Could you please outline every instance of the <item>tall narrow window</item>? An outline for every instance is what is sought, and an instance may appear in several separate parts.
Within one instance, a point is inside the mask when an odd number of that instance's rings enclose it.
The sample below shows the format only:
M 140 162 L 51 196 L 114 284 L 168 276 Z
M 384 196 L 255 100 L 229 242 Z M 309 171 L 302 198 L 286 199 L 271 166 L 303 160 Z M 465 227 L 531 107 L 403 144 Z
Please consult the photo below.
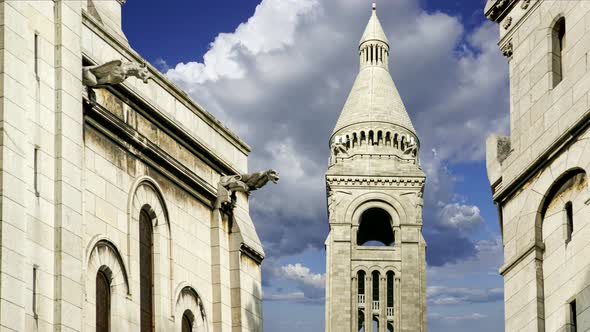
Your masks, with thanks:
M 35 33 L 34 36 L 34 70 L 35 76 L 38 80 L 39 78 L 39 33 Z
M 563 80 L 564 74 L 564 65 L 563 65 L 566 46 L 566 25 L 565 18 L 561 17 L 555 24 L 553 28 L 552 35 L 552 67 L 553 83 L 553 87 L 555 87 Z
M 110 329 L 110 285 L 109 280 L 107 276 L 103 271 L 98 271 L 96 278 L 96 332 L 108 332 Z
M 182 320 L 182 327 L 181 331 L 184 332 L 192 332 L 193 328 L 192 314 L 191 314 L 190 310 L 186 310 L 183 315 Z
M 377 317 L 374 317 L 373 320 L 373 331 L 379 331 L 379 321 Z
M 365 272 L 363 271 L 359 271 L 357 275 L 358 283 L 358 294 L 360 295 L 364 295 L 365 293 Z
M 570 318 L 570 330 L 568 331 L 575 332 L 577 331 L 577 315 L 576 304 L 576 300 L 574 300 L 569 304 Z
M 394 305 L 394 274 L 392 271 L 388 271 L 390 272 L 387 272 L 387 307 L 391 309 Z
M 379 301 L 379 273 L 378 271 L 374 271 L 372 274 L 372 278 L 373 294 L 372 299 L 373 297 L 373 301 Z
M 32 307 L 33 315 L 35 319 L 38 319 L 37 304 L 37 281 L 38 275 L 37 277 L 38 271 L 38 267 L 37 265 L 33 265 L 33 282 L 32 286 L 33 290 L 32 299 Z
M 140 299 L 141 321 L 141 331 L 144 332 L 153 331 L 153 233 L 151 221 L 146 212 L 142 211 L 140 215 L 139 231 L 140 245 Z
M 40 196 L 38 179 L 39 175 L 39 146 L 35 146 L 34 151 L 34 189 L 36 197 Z
M 570 242 L 572 238 L 572 234 L 574 230 L 573 213 L 573 207 L 572 202 L 567 202 L 565 206 L 566 224 L 566 242 Z

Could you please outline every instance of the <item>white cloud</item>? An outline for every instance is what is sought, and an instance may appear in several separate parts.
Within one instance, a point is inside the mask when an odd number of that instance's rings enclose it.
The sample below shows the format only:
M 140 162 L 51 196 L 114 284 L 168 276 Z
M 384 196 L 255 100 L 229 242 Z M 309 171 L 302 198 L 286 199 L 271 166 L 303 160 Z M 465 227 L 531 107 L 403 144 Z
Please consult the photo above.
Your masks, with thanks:
M 296 264 L 290 264 L 281 267 L 281 273 L 284 278 L 294 280 L 300 282 L 305 285 L 320 289 L 325 289 L 325 275 L 321 274 L 312 273 L 310 269 L 298 263 Z
M 479 207 L 472 205 L 466 205 L 458 203 L 448 203 L 443 205 L 439 213 L 440 219 L 444 225 L 457 230 L 471 230 L 480 225 L 483 221 Z
M 219 34 L 204 57 L 203 63 L 196 62 L 182 63 L 177 64 L 175 68 L 168 71 L 167 75 L 174 80 L 189 83 L 196 83 L 200 84 L 210 81 L 216 81 L 223 78 L 232 79 L 243 79 L 247 73 L 246 67 L 240 62 L 239 53 L 244 52 L 256 57 L 272 52 L 277 52 L 294 44 L 296 27 L 300 22 L 302 16 L 311 14 L 318 5 L 318 0 L 265 0 L 257 7 L 253 16 L 245 23 L 240 24 L 233 33 L 223 33 Z

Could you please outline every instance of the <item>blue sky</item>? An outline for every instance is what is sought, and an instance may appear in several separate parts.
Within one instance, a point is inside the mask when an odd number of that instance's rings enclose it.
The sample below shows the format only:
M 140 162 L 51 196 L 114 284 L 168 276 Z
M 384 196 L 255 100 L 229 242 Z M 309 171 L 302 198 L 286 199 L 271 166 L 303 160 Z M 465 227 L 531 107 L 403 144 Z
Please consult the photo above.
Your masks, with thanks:
M 281 172 L 281 182 L 255 193 L 251 202 L 253 217 L 268 254 L 263 266 L 264 316 L 265 331 L 323 331 L 323 303 L 325 261 L 323 245 L 327 232 L 324 175 L 329 154 L 328 139 L 358 70 L 356 47 L 370 14 L 371 1 L 349 0 L 242 0 L 214 1 L 175 0 L 166 6 L 152 0 L 128 0 L 124 7 L 124 32 L 135 49 L 254 147 L 250 160 L 251 170 L 274 168 Z M 497 218 L 486 176 L 484 156 L 485 137 L 492 132 L 508 132 L 508 68 L 497 47 L 497 27 L 483 17 L 484 0 L 379 0 L 378 14 L 391 43 L 391 72 L 421 139 L 421 163 L 428 176 L 425 195 L 424 232 L 428 244 L 427 255 L 428 315 L 430 331 L 472 331 L 475 325 L 480 332 L 503 331 L 502 279 L 497 272 L 502 260 L 502 249 Z

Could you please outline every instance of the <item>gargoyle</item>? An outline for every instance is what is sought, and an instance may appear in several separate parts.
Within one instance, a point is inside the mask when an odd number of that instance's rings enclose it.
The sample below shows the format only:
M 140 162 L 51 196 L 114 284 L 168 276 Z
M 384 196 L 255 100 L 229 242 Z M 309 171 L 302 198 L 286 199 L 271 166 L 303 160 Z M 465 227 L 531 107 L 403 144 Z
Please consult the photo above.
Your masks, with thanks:
M 267 171 L 259 172 L 248 174 L 225 176 L 222 177 L 218 185 L 218 192 L 216 204 L 216 208 L 221 208 L 223 204 L 231 203 L 232 201 L 231 195 L 235 192 L 244 192 L 248 194 L 252 191 L 259 189 L 266 185 L 270 181 L 276 184 L 279 180 L 279 174 L 274 170 L 269 170 Z
M 146 63 L 141 64 L 130 62 L 123 63 L 121 60 L 114 60 L 102 65 L 92 66 L 87 66 L 83 67 L 83 84 L 89 87 L 96 88 L 120 84 L 130 76 L 134 76 L 140 79 L 145 83 L 147 83 L 150 76 Z

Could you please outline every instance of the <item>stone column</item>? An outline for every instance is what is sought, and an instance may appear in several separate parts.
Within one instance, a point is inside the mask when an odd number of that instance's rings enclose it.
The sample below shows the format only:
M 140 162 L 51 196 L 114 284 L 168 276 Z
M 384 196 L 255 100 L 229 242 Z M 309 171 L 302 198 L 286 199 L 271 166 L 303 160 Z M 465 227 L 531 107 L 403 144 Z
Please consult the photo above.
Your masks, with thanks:
M 372 305 L 373 298 L 372 297 L 373 294 L 372 275 L 370 271 L 367 271 L 366 277 L 365 288 L 365 332 L 376 332 L 378 331 L 373 331 L 372 326 L 372 318 L 373 314 Z
M 356 332 L 358 327 L 358 312 L 359 308 L 358 303 L 358 279 L 356 275 L 354 275 L 351 280 L 351 288 L 352 292 L 351 307 L 352 313 L 351 318 L 352 316 L 351 323 L 351 331 Z
M 402 307 L 401 296 L 400 288 L 401 282 L 401 278 L 397 276 L 396 276 L 394 280 L 394 323 L 395 331 L 400 331 L 401 329 L 401 305 Z
M 379 286 L 380 290 L 380 296 L 379 301 L 380 299 L 379 322 L 379 332 L 386 332 L 387 320 L 387 290 L 386 277 L 382 276 L 380 276 L 380 282 Z
M 215 209 L 213 212 L 211 232 L 212 266 L 213 298 L 212 296 L 213 307 L 212 318 L 213 332 L 231 331 L 231 326 L 230 287 L 229 253 L 228 236 L 227 228 L 228 226 L 224 219 L 223 215 L 219 209 Z

